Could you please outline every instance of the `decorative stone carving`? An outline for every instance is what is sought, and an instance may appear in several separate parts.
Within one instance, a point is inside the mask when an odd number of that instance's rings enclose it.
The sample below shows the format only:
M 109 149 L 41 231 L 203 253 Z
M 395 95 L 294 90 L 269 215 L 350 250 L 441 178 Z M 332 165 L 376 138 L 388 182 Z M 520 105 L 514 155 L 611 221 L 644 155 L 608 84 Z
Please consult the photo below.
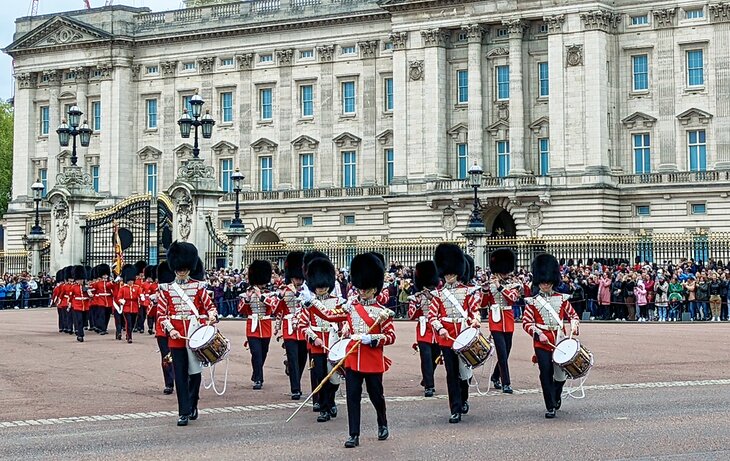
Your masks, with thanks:
M 254 53 L 246 53 L 235 56 L 238 63 L 239 70 L 248 70 L 252 69 L 253 61 L 254 57 Z
M 452 232 L 456 227 L 458 223 L 458 218 L 456 214 L 456 210 L 449 205 L 445 207 L 442 213 L 441 223 L 443 228 L 448 232 Z
M 358 137 L 348 132 L 344 132 L 333 139 L 338 148 L 347 147 L 357 147 L 361 142 L 361 138 Z
M 467 142 L 468 138 L 468 125 L 464 123 L 459 123 L 447 131 L 447 133 L 455 142 L 459 143 L 463 143 Z
M 379 41 L 375 40 L 364 41 L 358 42 L 358 47 L 360 51 L 362 58 L 375 58 L 377 55 Z
M 176 60 L 169 60 L 160 62 L 160 66 L 161 72 L 163 77 L 173 77 L 176 72 L 178 61 Z
M 472 24 L 468 25 L 464 25 L 460 28 L 467 34 L 467 38 L 469 42 L 477 42 L 477 43 L 481 42 L 485 32 L 485 28 L 478 24 Z
M 486 128 L 487 132 L 492 136 L 499 139 L 507 139 L 509 135 L 509 124 L 507 120 L 500 119 Z
M 521 19 L 517 18 L 515 19 L 503 20 L 502 23 L 503 25 L 507 26 L 510 38 L 520 38 L 523 36 L 524 32 L 527 27 L 527 23 Z
M 14 75 L 19 89 L 24 89 L 35 88 L 37 81 L 37 75 L 34 73 L 18 73 Z
M 284 66 L 289 66 L 292 64 L 292 60 L 294 53 L 294 49 L 288 49 L 284 50 L 276 50 L 276 54 L 279 65 Z
M 261 138 L 251 144 L 251 148 L 252 147 L 256 153 L 274 153 L 278 146 L 278 144 L 266 138 Z
M 300 150 L 304 149 L 308 150 L 312 150 L 316 149 L 319 143 L 316 139 L 306 135 L 301 135 L 295 139 L 291 142 L 293 146 L 296 150 Z
M 528 208 L 526 216 L 526 222 L 531 231 L 531 237 L 537 237 L 537 230 L 543 222 L 543 214 L 541 208 L 538 204 L 532 203 Z
M 156 160 L 161 158 L 162 152 L 159 150 L 151 146 L 146 146 L 137 153 L 137 154 L 141 160 L 145 161 L 146 160 Z
M 509 120 L 510 113 L 509 110 L 509 102 L 507 101 L 501 101 L 497 103 L 497 112 L 498 120 Z
M 389 34 L 389 38 L 393 45 L 393 50 L 405 50 L 407 46 L 408 32 L 393 32 Z
M 218 156 L 233 156 L 238 152 L 238 147 L 229 142 L 225 141 L 220 141 L 210 148 L 214 154 Z
M 571 67 L 583 65 L 583 45 L 567 45 L 566 48 L 566 66 Z
M 141 69 L 142 66 L 138 64 L 131 66 L 132 78 L 134 79 L 138 79 L 140 75 Z
M 424 41 L 424 45 L 428 47 L 439 46 L 445 46 L 447 42 L 448 38 L 448 34 L 445 30 L 438 28 L 431 29 L 422 31 L 421 32 Z
M 45 40 L 38 44 L 44 46 L 66 44 L 79 41 L 84 38 L 84 34 L 76 30 L 74 30 L 68 27 L 62 27 L 56 31 L 51 35 L 47 36 Z
M 335 54 L 335 45 L 323 45 L 317 47 L 317 52 L 320 62 L 332 62 Z
M 409 62 L 409 79 L 413 81 L 417 81 L 422 79 L 424 74 L 424 60 L 417 60 Z
M 654 23 L 655 28 L 660 28 L 673 27 L 675 20 L 677 7 L 673 7 L 671 8 L 653 10 L 652 13 L 654 19 L 653 23 Z
M 376 136 L 376 138 L 380 143 L 381 145 L 385 146 L 392 145 L 393 141 L 393 131 L 392 129 L 388 129 Z
M 644 128 L 652 128 L 656 122 L 658 118 L 637 111 L 621 120 L 621 123 L 628 129 L 632 129 L 637 126 Z
M 42 82 L 51 85 L 60 83 L 60 79 L 61 75 L 58 70 L 42 70 Z
M 539 135 L 547 137 L 549 134 L 548 130 L 549 128 L 549 117 L 543 116 L 531 123 L 528 127 L 535 135 Z
M 175 213 L 177 217 L 178 223 L 179 236 L 182 241 L 187 241 L 191 233 L 192 211 L 192 200 L 189 194 L 186 192 L 178 196 L 175 201 Z
M 198 59 L 197 61 L 200 73 L 213 73 L 214 66 L 216 59 L 213 55 L 212 57 L 203 57 Z
M 621 19 L 621 15 L 605 10 L 597 10 L 590 12 L 580 13 L 580 17 L 584 24 L 585 30 L 602 30 L 608 32 L 614 31 L 617 27 Z
M 710 4 L 709 9 L 710 17 L 713 22 L 725 22 L 730 21 L 730 3 L 724 2 L 714 4 Z
M 59 245 L 60 253 L 63 254 L 63 248 L 68 235 L 69 205 L 65 199 L 62 198 L 54 204 L 53 209 L 54 216 L 56 223 L 56 235 Z
M 712 119 L 713 115 L 707 112 L 697 108 L 691 108 L 677 115 L 676 117 L 682 125 L 695 125 L 699 124 L 704 125 L 708 124 L 711 119 Z
M 486 59 L 490 59 L 507 56 L 509 55 L 509 48 L 505 47 L 498 47 L 488 51 L 486 56 L 488 58 Z
M 192 154 L 193 146 L 187 143 L 183 143 L 173 150 L 173 152 L 178 158 L 183 159 L 191 158 Z
M 547 25 L 549 35 L 550 34 L 561 33 L 563 28 L 563 25 L 565 21 L 565 14 L 558 14 L 560 15 L 547 16 L 543 18 L 544 21 Z
M 181 166 L 178 170 L 178 181 L 184 181 L 195 182 L 201 179 L 215 179 L 215 172 L 213 167 L 206 165 L 200 158 L 198 161 L 194 161 L 194 159 L 190 159 Z
M 66 187 L 70 191 L 80 191 L 93 193 L 93 182 L 91 176 L 83 171 L 79 166 L 72 166 L 68 167 L 65 167 L 63 172 L 57 174 L 56 179 L 57 185 Z
M 111 78 L 113 68 L 113 64 L 110 62 L 104 62 L 106 63 L 102 63 L 98 64 L 96 69 L 98 74 L 98 77 L 103 78 Z
M 83 66 L 74 67 L 70 68 L 70 72 L 72 73 L 73 77 L 76 82 L 87 82 L 89 78 L 90 73 L 88 67 Z

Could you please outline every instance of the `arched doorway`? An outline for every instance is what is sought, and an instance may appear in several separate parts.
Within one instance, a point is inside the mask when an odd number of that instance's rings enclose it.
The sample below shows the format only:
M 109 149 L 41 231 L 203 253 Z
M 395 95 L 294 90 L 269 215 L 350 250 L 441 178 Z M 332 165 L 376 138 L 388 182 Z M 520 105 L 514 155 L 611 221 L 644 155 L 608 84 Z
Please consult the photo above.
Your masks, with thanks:
M 254 233 L 251 237 L 250 242 L 254 244 L 275 244 L 280 242 L 280 238 L 273 230 L 267 229 L 263 229 Z
M 483 218 L 487 232 L 492 237 L 512 237 L 517 235 L 517 228 L 513 217 L 507 210 L 501 207 L 496 206 L 487 209 L 484 211 Z

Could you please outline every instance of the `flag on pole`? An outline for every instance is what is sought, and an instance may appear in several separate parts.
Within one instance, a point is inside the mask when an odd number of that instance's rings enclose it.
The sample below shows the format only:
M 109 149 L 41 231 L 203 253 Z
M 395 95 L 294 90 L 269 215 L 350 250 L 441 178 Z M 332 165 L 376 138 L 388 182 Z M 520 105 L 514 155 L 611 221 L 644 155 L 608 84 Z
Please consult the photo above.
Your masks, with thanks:
M 114 261 L 113 270 L 115 277 L 121 275 L 122 268 L 124 264 L 124 258 L 122 245 L 121 240 L 119 236 L 119 226 L 117 221 L 113 221 L 113 227 L 114 237 L 113 235 L 115 257 Z

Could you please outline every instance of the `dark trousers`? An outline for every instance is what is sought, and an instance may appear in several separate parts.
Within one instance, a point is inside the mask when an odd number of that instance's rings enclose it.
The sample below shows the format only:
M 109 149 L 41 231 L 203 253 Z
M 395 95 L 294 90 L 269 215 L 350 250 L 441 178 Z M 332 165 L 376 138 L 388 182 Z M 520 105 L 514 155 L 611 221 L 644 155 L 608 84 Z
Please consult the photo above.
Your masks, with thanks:
M 337 387 L 328 380 L 316 395 L 320 406 L 320 411 L 327 412 L 335 405 L 335 395 Z M 327 356 L 323 354 L 311 355 L 314 362 L 314 367 L 312 371 L 313 381 L 313 391 L 324 379 L 328 373 L 328 365 Z
M 90 307 L 89 316 L 89 320 L 91 327 L 92 330 L 98 330 L 97 324 L 98 322 L 98 311 L 101 309 L 97 306 L 92 306 Z
M 112 309 L 104 307 L 99 307 L 99 317 L 97 326 L 100 331 L 107 332 L 110 319 L 112 313 Z
M 119 336 L 121 335 L 123 327 L 125 322 L 124 315 L 119 313 L 114 307 L 113 312 L 115 323 L 115 327 L 116 335 Z
M 383 375 L 380 373 L 361 373 L 350 369 L 346 369 L 345 374 L 347 407 L 348 411 L 349 436 L 360 436 L 360 430 L 362 389 L 363 382 L 365 382 L 368 395 L 371 402 L 376 410 L 378 427 L 387 426 L 386 407 L 383 386 Z
M 269 348 L 270 338 L 248 338 L 250 352 L 253 371 L 251 380 L 254 382 L 264 382 L 264 374 L 263 370 Z
M 64 332 L 73 332 L 74 328 L 73 315 L 71 311 L 66 308 L 60 309 L 61 316 L 61 320 L 63 328 L 62 328 Z
M 144 331 L 145 320 L 146 316 L 146 308 L 140 305 L 138 313 L 136 317 L 136 323 L 134 324 L 134 328 L 140 332 Z
M 554 381 L 554 364 L 552 358 L 552 352 L 546 350 L 535 348 L 535 353 L 537 358 L 540 375 L 540 381 L 545 405 L 547 410 L 556 408 L 556 403 L 560 398 L 565 381 Z
M 156 318 L 153 314 L 153 316 L 147 316 L 147 324 L 148 332 L 150 331 L 154 331 Z
M 126 339 L 128 340 L 132 339 L 132 332 L 137 320 L 137 313 L 124 313 L 125 327 Z
M 463 403 L 467 402 L 468 398 L 468 381 L 461 379 L 459 371 L 459 363 L 460 359 L 451 347 L 447 347 L 441 346 L 444 363 L 446 371 L 447 387 L 451 414 L 461 414 Z
M 422 384 L 425 389 L 435 389 L 434 380 L 434 374 L 436 366 L 435 362 L 441 353 L 439 345 L 435 343 L 418 342 L 419 353 L 420 355 L 422 379 Z
M 63 309 L 57 309 L 58 317 L 58 324 L 59 332 L 62 332 L 66 330 L 65 324 L 65 320 L 64 316 L 65 310 Z
M 494 331 L 492 335 L 496 350 L 498 362 L 491 377 L 492 381 L 497 382 L 501 380 L 502 386 L 511 385 L 508 362 L 512 344 L 513 333 L 509 333 Z
M 301 380 L 307 361 L 307 346 L 306 341 L 288 340 L 284 340 L 284 344 L 286 352 L 290 385 L 290 389 L 292 393 L 297 393 L 301 392 Z
M 73 318 L 73 322 L 77 337 L 84 338 L 84 326 L 88 321 L 89 315 L 89 311 L 79 311 L 73 310 L 72 312 Z
M 174 377 L 173 364 L 165 360 L 165 358 L 170 351 L 168 344 L 168 337 L 159 337 L 159 335 L 156 339 L 161 356 L 161 364 L 165 386 L 166 387 L 171 389 L 174 385 Z
M 316 380 L 316 372 L 314 368 L 314 358 L 315 356 L 310 353 L 309 356 L 309 360 L 311 361 L 310 376 L 310 381 L 311 389 L 314 390 L 320 382 Z M 312 398 L 312 402 L 315 406 L 319 404 L 319 394 L 314 394 Z
M 173 360 L 174 377 L 179 413 L 180 416 L 191 414 L 198 404 L 201 381 L 201 373 L 190 375 L 188 373 L 188 356 L 186 348 L 172 348 L 171 352 Z

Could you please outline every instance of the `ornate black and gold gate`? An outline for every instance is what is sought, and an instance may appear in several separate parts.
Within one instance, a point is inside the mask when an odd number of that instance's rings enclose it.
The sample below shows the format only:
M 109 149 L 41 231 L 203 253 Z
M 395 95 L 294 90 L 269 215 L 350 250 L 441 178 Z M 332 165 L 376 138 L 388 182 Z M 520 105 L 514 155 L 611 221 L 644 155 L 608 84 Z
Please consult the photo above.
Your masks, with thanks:
M 208 250 L 205 255 L 204 262 L 206 269 L 217 269 L 226 267 L 228 261 L 232 259 L 232 255 L 228 253 L 232 251 L 232 247 L 227 236 L 218 231 L 214 225 L 210 216 L 206 216 L 206 226 L 208 234 Z
M 157 196 L 157 223 L 156 227 L 157 237 L 156 244 L 158 261 L 165 260 L 167 251 L 173 239 L 173 203 L 167 195 L 161 194 Z

